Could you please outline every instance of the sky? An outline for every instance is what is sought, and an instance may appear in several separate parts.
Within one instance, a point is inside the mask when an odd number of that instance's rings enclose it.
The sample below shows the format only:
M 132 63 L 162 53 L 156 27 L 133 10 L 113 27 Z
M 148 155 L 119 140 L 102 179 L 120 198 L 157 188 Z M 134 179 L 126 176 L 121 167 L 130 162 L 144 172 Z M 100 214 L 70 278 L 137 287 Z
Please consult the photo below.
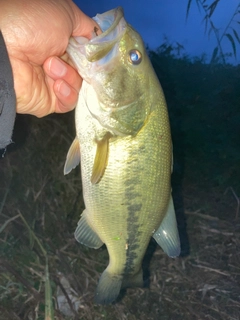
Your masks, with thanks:
M 188 0 L 86 0 L 74 0 L 83 12 L 92 17 L 98 13 L 102 13 L 119 6 L 123 7 L 125 15 L 125 19 L 140 33 L 145 43 L 150 49 L 154 50 L 164 42 L 166 36 L 170 43 L 177 42 L 184 46 L 186 54 L 190 56 L 200 56 L 205 52 L 209 60 L 216 45 L 216 39 L 212 33 L 210 39 L 204 33 L 205 27 L 203 21 L 204 15 L 203 11 L 199 11 L 195 0 L 192 1 L 188 19 L 186 21 L 186 13 Z M 221 34 L 230 20 L 237 6 L 240 2 L 239 0 L 220 0 L 220 1 L 212 17 L 213 22 Z M 237 51 L 237 61 L 234 57 L 228 61 L 231 63 L 240 63 L 240 46 L 235 39 Z M 232 48 L 229 41 L 226 37 L 223 43 L 224 52 L 232 52 Z M 232 25 L 238 33 L 240 39 L 240 24 L 236 23 Z M 205 2 L 211 4 L 214 0 Z M 240 22 L 240 13 L 238 19 Z

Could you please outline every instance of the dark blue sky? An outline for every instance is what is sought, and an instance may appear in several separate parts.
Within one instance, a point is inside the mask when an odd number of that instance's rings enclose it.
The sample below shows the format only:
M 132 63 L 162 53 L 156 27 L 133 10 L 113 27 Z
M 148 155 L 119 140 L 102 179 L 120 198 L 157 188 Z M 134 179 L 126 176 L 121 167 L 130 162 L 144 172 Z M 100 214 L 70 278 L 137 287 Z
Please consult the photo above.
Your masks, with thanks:
M 193 56 L 200 55 L 205 52 L 210 59 L 213 50 L 216 45 L 216 40 L 213 33 L 209 41 L 208 35 L 204 35 L 204 24 L 202 21 L 204 16 L 203 12 L 199 12 L 195 0 L 192 3 L 188 19 L 186 22 L 186 11 L 188 0 L 112 0 L 75 0 L 75 3 L 87 14 L 92 17 L 98 13 L 102 13 L 121 5 L 124 9 L 126 19 L 142 36 L 146 44 L 153 50 L 163 43 L 164 35 L 168 38 L 170 42 L 176 41 L 183 45 L 187 54 Z M 216 27 L 220 29 L 220 33 L 225 28 L 237 6 L 240 0 L 221 0 L 217 7 L 216 11 L 212 17 Z M 223 42 L 224 48 L 224 52 L 232 52 L 228 38 Z M 237 52 L 237 62 L 240 63 L 240 46 L 236 42 Z M 240 35 L 240 24 L 235 23 L 234 27 Z M 234 58 L 228 61 L 237 63 Z M 212 3 L 212 1 L 206 3 Z

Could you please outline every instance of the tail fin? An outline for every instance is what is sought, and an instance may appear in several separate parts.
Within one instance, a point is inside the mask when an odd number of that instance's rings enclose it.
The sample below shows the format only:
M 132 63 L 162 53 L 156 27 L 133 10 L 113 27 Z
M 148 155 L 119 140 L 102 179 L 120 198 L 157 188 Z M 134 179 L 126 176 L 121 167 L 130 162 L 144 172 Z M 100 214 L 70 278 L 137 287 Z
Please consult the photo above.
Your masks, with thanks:
M 95 302 L 98 304 L 108 304 L 114 301 L 118 296 L 121 289 L 122 283 L 122 276 L 116 275 L 111 275 L 106 269 L 101 276 L 98 284 L 95 296 Z

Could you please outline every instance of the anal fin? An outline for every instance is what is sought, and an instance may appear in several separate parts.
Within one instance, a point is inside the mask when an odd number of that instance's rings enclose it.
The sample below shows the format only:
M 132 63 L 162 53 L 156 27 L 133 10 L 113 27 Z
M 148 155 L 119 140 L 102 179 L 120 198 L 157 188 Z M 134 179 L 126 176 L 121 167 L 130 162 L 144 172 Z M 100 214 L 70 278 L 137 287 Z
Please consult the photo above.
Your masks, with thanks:
M 97 234 L 89 224 L 85 216 L 87 212 L 86 208 L 83 212 L 82 216 L 78 223 L 78 225 L 76 229 L 74 234 L 75 238 L 79 243 L 83 244 L 88 247 L 96 249 L 100 248 L 103 244 L 102 240 L 101 240 Z
M 180 255 L 181 250 L 180 245 L 180 241 L 178 232 L 176 219 L 173 201 L 171 195 L 170 199 L 166 214 L 160 226 L 156 232 L 154 233 L 153 237 L 167 255 L 171 257 L 175 257 Z

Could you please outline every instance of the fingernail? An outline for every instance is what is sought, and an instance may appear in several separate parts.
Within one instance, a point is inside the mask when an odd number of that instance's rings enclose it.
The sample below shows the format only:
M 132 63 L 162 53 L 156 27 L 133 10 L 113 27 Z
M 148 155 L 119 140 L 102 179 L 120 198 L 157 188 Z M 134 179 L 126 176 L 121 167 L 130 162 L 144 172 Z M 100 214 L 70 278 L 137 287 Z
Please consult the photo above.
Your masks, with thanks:
M 61 82 L 60 83 L 58 87 L 58 92 L 65 97 L 68 97 L 69 96 L 71 92 L 71 88 L 63 81 Z
M 55 58 L 52 58 L 50 61 L 49 66 L 49 70 L 56 76 L 61 77 L 65 75 L 67 71 L 67 67 L 65 66 L 63 62 L 62 63 L 59 59 Z

